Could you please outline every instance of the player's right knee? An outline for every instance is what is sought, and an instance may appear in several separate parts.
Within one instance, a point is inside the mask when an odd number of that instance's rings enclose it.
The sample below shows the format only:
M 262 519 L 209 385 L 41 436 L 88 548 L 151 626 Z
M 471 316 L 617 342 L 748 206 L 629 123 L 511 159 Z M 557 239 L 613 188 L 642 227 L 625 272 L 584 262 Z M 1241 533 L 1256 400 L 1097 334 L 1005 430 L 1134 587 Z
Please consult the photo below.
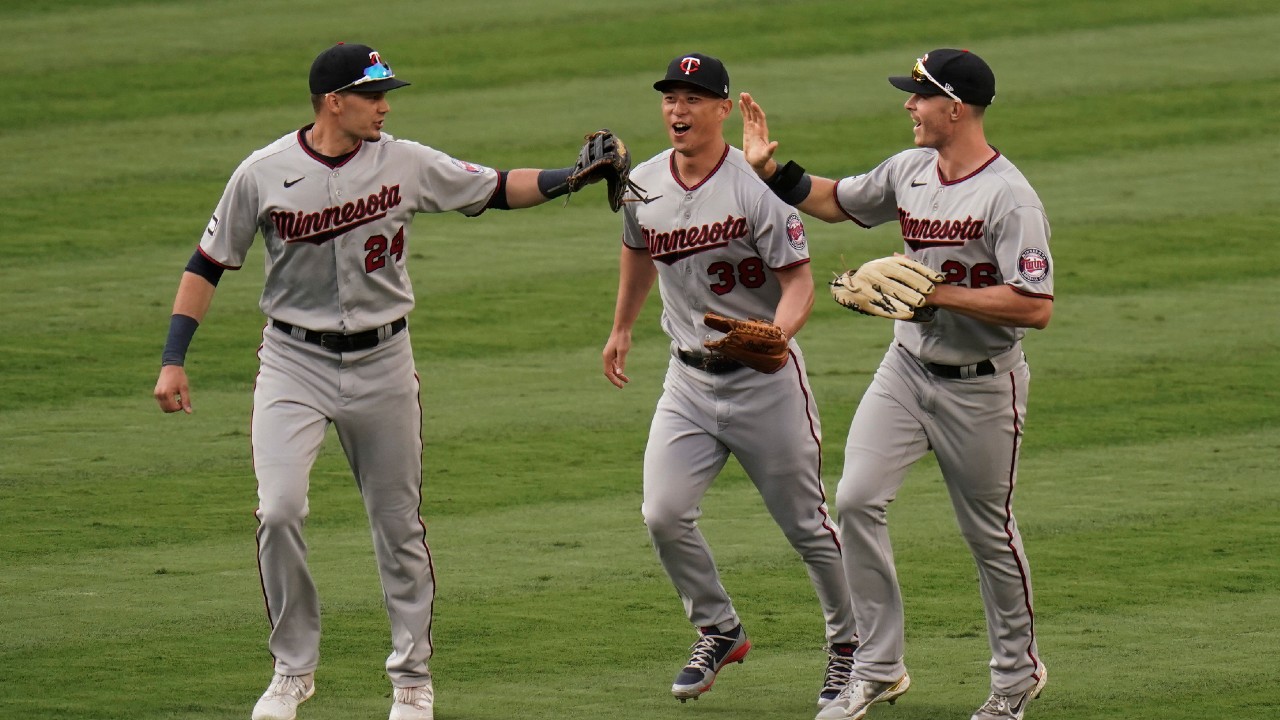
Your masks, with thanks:
M 255 513 L 261 526 L 270 528 L 287 526 L 301 523 L 309 513 L 306 497 L 294 499 L 285 497 L 276 497 L 274 498 L 261 498 L 258 509 Z
M 643 513 L 644 521 L 653 542 L 663 542 L 675 539 L 687 533 L 692 526 L 692 522 L 684 519 L 681 514 L 665 508 L 650 508 L 646 506 Z

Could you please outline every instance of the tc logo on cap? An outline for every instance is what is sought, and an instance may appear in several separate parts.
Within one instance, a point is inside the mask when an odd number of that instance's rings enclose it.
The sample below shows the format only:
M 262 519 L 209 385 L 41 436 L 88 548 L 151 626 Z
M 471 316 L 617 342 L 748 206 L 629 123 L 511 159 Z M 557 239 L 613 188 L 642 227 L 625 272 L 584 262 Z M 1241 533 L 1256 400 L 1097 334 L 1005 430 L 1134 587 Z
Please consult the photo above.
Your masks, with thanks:
M 680 69 L 687 75 L 697 72 L 701 64 L 701 60 L 695 57 L 687 56 L 682 59 L 680 63 Z

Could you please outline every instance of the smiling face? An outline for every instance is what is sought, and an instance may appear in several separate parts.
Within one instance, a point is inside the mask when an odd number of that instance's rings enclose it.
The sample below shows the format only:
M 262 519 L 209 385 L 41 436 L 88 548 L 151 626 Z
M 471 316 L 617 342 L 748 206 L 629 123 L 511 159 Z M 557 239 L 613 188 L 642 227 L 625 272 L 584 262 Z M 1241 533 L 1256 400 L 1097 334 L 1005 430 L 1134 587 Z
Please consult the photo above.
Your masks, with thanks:
M 917 146 L 939 149 L 946 145 L 953 135 L 955 128 L 955 115 L 958 103 L 944 95 L 928 95 L 912 94 L 904 104 L 914 123 L 913 128 L 914 141 Z
M 691 156 L 708 151 L 719 151 L 723 138 L 722 127 L 732 108 L 732 102 L 712 95 L 704 90 L 690 86 L 675 86 L 663 91 L 661 107 L 671 145 L 678 153 Z

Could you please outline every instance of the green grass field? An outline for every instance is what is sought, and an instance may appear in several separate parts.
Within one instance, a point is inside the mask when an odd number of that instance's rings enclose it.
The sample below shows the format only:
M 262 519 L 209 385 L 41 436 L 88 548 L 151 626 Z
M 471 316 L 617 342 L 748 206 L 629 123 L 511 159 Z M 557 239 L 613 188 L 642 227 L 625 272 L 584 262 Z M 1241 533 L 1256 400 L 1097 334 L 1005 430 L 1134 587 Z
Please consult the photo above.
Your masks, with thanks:
M 1280 146 L 1275 141 L 1280 13 L 1273 0 L 855 2 L 499 0 L 471 3 L 418 2 L 5 0 L 0 141 L 0 382 L 0 719 L 245 718 L 272 673 L 254 555 L 255 495 L 247 432 L 260 329 L 261 247 L 239 273 L 228 274 L 188 357 L 196 414 L 164 417 L 151 398 L 175 284 L 232 169 L 251 151 L 310 120 L 305 71 L 318 50 L 340 39 L 373 44 L 413 86 L 394 93 L 388 131 L 503 169 L 569 165 L 584 132 L 608 125 L 643 159 L 666 147 L 652 84 L 672 55 L 697 49 L 725 59 L 735 85 L 763 103 L 782 155 L 828 177 L 861 172 L 911 142 L 903 95 L 883 81 L 935 46 L 969 47 L 988 59 L 1000 80 L 987 134 L 1037 187 L 1053 221 L 1057 303 L 1053 324 L 1025 341 L 1034 375 L 1017 510 L 1034 571 L 1040 646 L 1052 680 L 1028 719 L 1274 719 L 1280 712 L 1280 298 Z M 731 466 L 707 498 L 703 526 L 757 648 L 697 703 L 677 704 L 667 690 L 693 636 L 648 543 L 639 512 L 641 453 L 666 358 L 655 296 L 644 313 L 622 393 L 602 379 L 598 359 L 612 319 L 619 223 L 594 189 L 573 200 L 518 213 L 419 217 L 409 262 L 420 303 L 412 318 L 426 417 L 426 516 L 438 578 L 435 671 L 439 720 L 810 718 L 823 664 L 821 617 L 803 569 L 740 470 Z M 974 573 L 933 463 L 918 464 L 890 515 L 907 612 L 912 693 L 871 720 L 964 720 L 986 698 L 988 653 Z M 318 693 L 300 712 L 302 720 L 386 717 L 388 629 L 362 508 L 337 442 L 330 438 L 313 473 L 308 541 L 326 615 Z M 825 426 L 824 473 L 833 494 L 850 414 L 890 338 L 891 327 L 820 299 L 802 341 Z M 900 247 L 892 229 L 809 223 L 815 278 Z

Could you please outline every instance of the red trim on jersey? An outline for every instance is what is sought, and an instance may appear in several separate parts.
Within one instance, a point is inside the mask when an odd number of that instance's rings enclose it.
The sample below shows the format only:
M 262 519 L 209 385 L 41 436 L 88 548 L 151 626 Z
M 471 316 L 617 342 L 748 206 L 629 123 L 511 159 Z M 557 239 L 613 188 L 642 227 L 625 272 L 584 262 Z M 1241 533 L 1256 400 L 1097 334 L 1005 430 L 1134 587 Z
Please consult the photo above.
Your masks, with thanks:
M 818 467 L 817 478 L 819 494 L 822 502 L 817 509 L 824 519 L 822 525 L 831 536 L 837 550 L 843 551 L 836 528 L 830 521 L 830 516 L 827 510 L 825 489 L 822 483 L 822 465 L 821 442 L 820 436 L 815 426 L 813 413 L 809 410 L 813 407 L 812 395 L 805 383 L 806 377 L 800 366 L 794 351 L 789 349 L 790 364 L 794 370 L 805 401 L 806 417 L 808 421 L 810 434 L 817 446 L 818 452 Z
M 1026 566 L 1013 541 L 1013 533 L 1011 525 L 1013 523 L 1012 502 L 1018 458 L 1018 439 L 1021 435 L 1021 423 L 1017 408 L 1017 388 L 1015 375 L 1011 371 L 1008 376 L 1010 382 L 1011 394 L 1010 406 L 1012 411 L 1013 427 L 1013 440 L 1007 481 L 1008 485 L 1005 501 L 1005 515 L 1004 528 L 1008 547 L 1018 568 L 1024 595 L 1024 606 L 1028 614 L 1030 626 L 1030 637 L 1026 651 L 1028 657 L 1032 662 L 1035 669 L 1043 667 L 1031 648 L 1035 644 L 1034 615 L 1031 603 L 1030 583 Z M 1033 670 L 1033 677 L 1037 676 Z
M 432 635 L 434 612 L 434 604 L 436 593 L 436 577 L 433 558 L 426 537 L 426 527 L 421 515 L 423 477 L 425 470 L 420 473 L 419 488 L 419 499 L 417 512 L 419 525 L 422 529 L 422 543 L 427 556 L 428 569 L 431 585 L 431 600 L 428 611 L 425 637 L 428 647 L 428 657 L 432 656 L 434 649 L 434 643 Z M 419 409 L 419 457 L 421 457 L 425 443 L 422 436 L 424 426 L 423 411 L 421 401 L 421 382 L 420 377 L 415 369 L 414 375 L 417 401 Z
M 215 259 L 206 252 L 197 244 L 197 251 L 212 263 L 226 270 L 238 270 L 243 266 L 234 266 L 225 264 Z
M 266 613 L 270 629 L 274 630 L 275 625 L 272 616 L 261 563 L 261 547 L 260 543 L 261 519 L 258 513 L 259 508 L 254 508 L 253 515 L 259 524 L 255 531 L 255 562 L 257 566 L 261 593 L 262 593 L 264 609 Z M 256 460 L 254 456 L 252 443 L 254 416 L 256 407 L 251 405 L 250 414 L 250 430 L 249 437 L 251 465 L 254 469 L 256 474 Z M 255 377 L 253 390 L 256 394 L 256 387 L 261 374 L 261 367 Z M 260 344 L 257 351 L 260 356 L 263 344 Z M 263 333 L 267 330 L 264 324 Z M 275 659 L 274 653 L 272 654 L 273 662 Z
M 314 123 L 306 125 L 298 131 L 296 135 L 299 145 L 307 155 L 330 168 L 337 168 L 343 166 L 353 158 L 360 150 L 363 146 L 365 141 L 363 141 L 351 152 L 336 158 L 331 158 L 320 154 L 310 147 L 305 138 L 306 131 L 314 126 Z
M 939 180 L 943 186 L 947 186 L 957 184 L 975 176 L 981 172 L 1001 156 L 1001 154 L 996 148 L 992 147 L 995 155 L 982 165 L 971 173 L 956 180 L 948 181 L 942 176 L 940 166 L 935 160 L 935 168 Z
M 784 270 L 810 263 L 810 258 L 804 258 L 793 263 L 776 268 L 770 267 L 770 270 L 775 271 Z
M 835 203 L 839 210 L 850 220 L 854 222 L 858 225 L 866 229 L 870 229 L 871 226 L 867 225 L 851 214 L 845 209 L 839 199 L 837 189 L 838 191 L 839 179 L 833 184 L 832 191 L 832 196 Z
M 723 164 L 729 152 L 730 147 L 726 142 L 726 146 L 719 160 L 713 169 L 699 182 L 691 187 L 685 185 L 678 172 L 676 166 L 676 154 L 673 150 L 670 155 L 669 164 L 669 168 L 672 176 L 676 183 L 682 188 L 687 191 L 693 191 L 700 187 L 713 177 Z
M 1053 294 L 1034 293 L 1020 288 L 1011 284 L 1007 284 L 1005 285 L 1020 295 L 1029 297 L 1053 300 L 1054 298 Z

